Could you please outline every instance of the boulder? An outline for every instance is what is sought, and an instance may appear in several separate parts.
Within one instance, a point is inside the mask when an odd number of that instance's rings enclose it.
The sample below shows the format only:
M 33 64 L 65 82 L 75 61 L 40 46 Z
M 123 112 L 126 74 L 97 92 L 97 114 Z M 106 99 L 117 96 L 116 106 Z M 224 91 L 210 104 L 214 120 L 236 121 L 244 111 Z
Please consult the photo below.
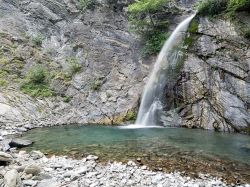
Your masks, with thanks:
M 4 175 L 4 187 L 20 187 L 22 186 L 21 179 L 17 171 L 17 170 L 14 169 L 9 171 Z
M 33 164 L 28 166 L 24 169 L 24 172 L 27 174 L 32 174 L 34 177 L 34 175 L 38 175 L 41 171 L 41 168 L 38 166 Z
M 44 154 L 42 152 L 38 151 L 33 151 L 29 153 L 31 154 L 30 155 L 34 160 L 39 159 L 44 157 Z
M 3 139 L 2 146 L 2 150 L 5 152 L 9 150 L 10 149 L 10 145 L 9 145 L 11 141 L 11 139 L 5 139 L 4 141 Z
M 36 186 L 37 185 L 37 181 L 31 180 L 24 180 L 23 183 L 25 186 Z
M 0 162 L 11 162 L 13 159 L 13 157 L 9 154 L 2 152 L 0 152 Z
M 18 147 L 19 148 L 26 147 L 32 144 L 33 142 L 29 140 L 17 139 L 19 138 L 15 139 L 12 139 L 10 143 L 9 142 L 10 147 Z

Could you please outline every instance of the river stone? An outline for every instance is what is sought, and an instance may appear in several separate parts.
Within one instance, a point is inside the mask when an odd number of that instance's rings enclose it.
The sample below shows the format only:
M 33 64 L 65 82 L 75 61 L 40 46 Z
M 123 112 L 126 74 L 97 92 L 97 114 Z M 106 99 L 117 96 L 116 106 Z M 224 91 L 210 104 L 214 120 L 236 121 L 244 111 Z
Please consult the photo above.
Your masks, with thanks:
M 2 150 L 5 152 L 9 150 L 10 149 L 10 145 L 9 145 L 11 141 L 11 139 L 5 139 L 4 141 L 3 139 L 2 146 Z
M 0 162 L 11 162 L 13 159 L 13 157 L 9 154 L 2 152 L 0 152 Z
M 23 180 L 23 184 L 26 186 L 36 186 L 38 182 L 33 180 Z
M 4 187 L 20 187 L 22 186 L 20 177 L 18 173 L 15 169 L 8 171 L 4 176 Z
M 42 181 L 38 183 L 37 187 L 59 187 L 60 186 L 58 182 L 57 183 L 56 179 L 52 178 L 54 179 L 50 179 L 42 180 Z
M 19 148 L 28 146 L 32 144 L 33 142 L 29 140 L 16 139 L 12 139 L 9 145 L 12 147 L 18 147 Z
M 97 160 L 99 158 L 96 156 L 92 155 L 88 155 L 87 158 L 87 160 Z
M 86 173 L 87 171 L 88 173 L 88 168 L 87 167 L 84 167 L 80 168 L 77 172 L 76 170 L 76 174 L 81 175 Z
M 32 164 L 34 165 L 30 165 L 25 168 L 24 171 L 26 174 L 38 175 L 41 171 L 41 168 L 39 166 Z
M 34 160 L 39 159 L 44 157 L 44 154 L 42 152 L 38 151 L 33 151 L 29 153 L 31 154 L 30 155 Z
M 35 176 L 32 177 L 32 180 L 39 180 L 39 181 L 47 179 L 51 179 L 53 177 L 51 175 L 44 173 L 40 173 L 39 175 Z

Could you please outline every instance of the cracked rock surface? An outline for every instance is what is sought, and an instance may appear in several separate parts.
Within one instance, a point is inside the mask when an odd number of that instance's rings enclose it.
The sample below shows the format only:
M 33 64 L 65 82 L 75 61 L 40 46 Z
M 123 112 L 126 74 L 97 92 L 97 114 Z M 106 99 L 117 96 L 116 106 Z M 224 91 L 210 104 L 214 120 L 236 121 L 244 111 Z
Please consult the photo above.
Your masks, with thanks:
M 216 19 L 212 20 L 205 18 L 200 18 L 198 31 L 194 37 L 194 41 L 187 55 L 181 77 L 176 84 L 177 93 L 183 105 L 178 112 L 182 120 L 179 124 L 186 127 L 195 128 L 213 129 L 221 131 L 237 132 L 246 131 L 250 126 L 250 114 L 249 110 L 250 104 L 250 84 L 249 80 L 250 76 L 249 72 L 250 60 L 250 48 L 249 41 L 237 34 L 236 29 L 233 24 L 228 21 Z
M 80 10 L 78 1 L 58 0 L 53 1 L 45 0 L 1 0 L 0 5 L 0 26 L 1 62 L 8 62 L 9 66 L 1 63 L 0 68 L 7 68 L 10 73 L 7 77 L 8 84 L 7 88 L 0 87 L 0 126 L 2 123 L 2 134 L 20 132 L 35 127 L 59 124 L 86 123 L 119 123 L 128 111 L 137 107 L 139 98 L 144 84 L 144 79 L 148 72 L 148 68 L 142 65 L 138 48 L 138 40 L 128 30 L 128 22 L 126 12 L 122 10 L 125 5 L 124 1 L 115 2 L 115 6 L 121 11 L 115 11 L 107 1 L 101 1 L 94 9 Z M 21 92 L 19 88 L 23 77 L 31 66 L 40 62 L 47 67 L 51 73 L 56 72 L 57 77 L 52 80 L 49 86 L 58 96 L 50 98 L 33 98 Z M 81 71 L 73 75 L 71 80 L 65 80 L 63 72 L 67 72 L 70 61 L 75 61 L 82 66 Z M 63 101 L 65 97 L 70 98 L 68 102 Z M 40 44 L 35 46 L 34 41 Z

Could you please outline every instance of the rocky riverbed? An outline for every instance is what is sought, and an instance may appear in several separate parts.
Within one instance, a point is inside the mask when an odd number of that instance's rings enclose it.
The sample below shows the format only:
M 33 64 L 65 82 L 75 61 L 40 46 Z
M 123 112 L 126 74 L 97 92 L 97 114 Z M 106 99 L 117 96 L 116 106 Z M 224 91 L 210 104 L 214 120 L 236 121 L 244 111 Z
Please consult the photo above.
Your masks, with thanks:
M 84 158 L 77 160 L 69 158 L 66 156 L 53 156 L 49 158 L 39 151 L 33 151 L 29 153 L 23 151 L 19 151 L 12 150 L 9 154 L 0 152 L 0 160 L 9 162 L 8 165 L 0 167 L 0 183 L 7 187 L 24 186 L 53 187 L 66 186 L 70 187 L 87 186 L 95 187 L 96 186 L 139 186 L 188 186 L 192 187 L 197 186 L 234 186 L 223 183 L 219 178 L 214 178 L 208 175 L 201 174 L 195 179 L 181 175 L 183 174 L 178 172 L 168 173 L 151 171 L 145 166 L 137 166 L 134 162 L 130 161 L 126 163 L 116 162 L 111 162 L 104 164 L 98 163 L 98 157 L 96 156 L 90 155 Z M 247 185 L 237 185 L 242 186 L 249 187 L 250 185 L 246 184 Z

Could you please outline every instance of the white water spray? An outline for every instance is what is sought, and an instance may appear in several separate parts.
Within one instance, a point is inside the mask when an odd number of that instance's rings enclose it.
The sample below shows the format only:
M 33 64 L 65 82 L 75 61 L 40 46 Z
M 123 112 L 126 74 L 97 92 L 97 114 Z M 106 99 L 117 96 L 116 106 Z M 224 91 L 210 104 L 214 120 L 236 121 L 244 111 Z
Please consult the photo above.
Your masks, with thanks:
M 164 97 L 164 89 L 166 85 L 167 77 L 167 69 L 171 66 L 175 66 L 179 59 L 179 55 L 174 53 L 174 49 L 180 45 L 181 45 L 186 34 L 189 24 L 195 15 L 192 15 L 179 24 L 177 28 L 174 31 L 169 38 L 165 43 L 158 57 L 156 62 L 152 73 L 144 89 L 144 91 L 135 126 L 142 127 L 155 126 L 157 118 L 159 119 L 163 109 L 162 101 Z

